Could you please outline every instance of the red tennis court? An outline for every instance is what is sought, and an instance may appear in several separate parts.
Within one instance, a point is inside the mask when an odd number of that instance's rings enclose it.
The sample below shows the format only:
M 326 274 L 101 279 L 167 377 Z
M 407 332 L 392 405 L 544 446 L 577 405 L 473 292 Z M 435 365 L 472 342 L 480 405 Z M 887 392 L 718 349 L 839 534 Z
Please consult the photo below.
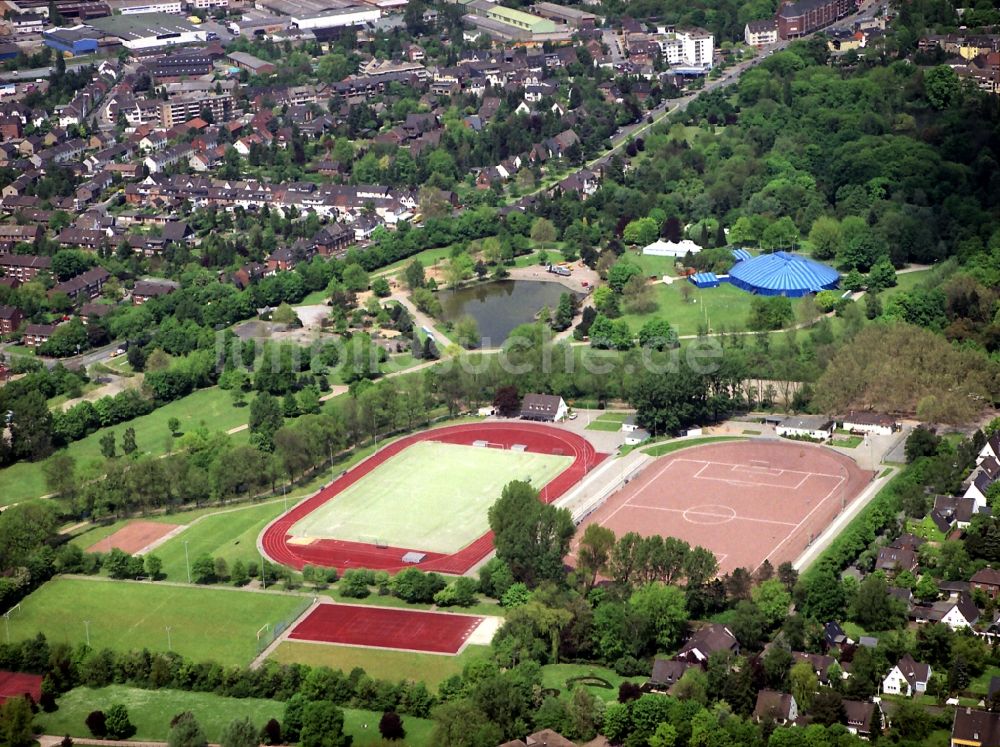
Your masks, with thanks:
M 632 530 L 644 536 L 656 534 L 676 537 L 711 550 L 717 557 L 722 574 L 741 566 L 753 572 L 766 558 L 774 566 L 795 559 L 863 489 L 873 476 L 843 454 L 811 444 L 770 439 L 712 444 L 692 448 L 655 460 L 622 491 L 614 494 L 583 522 L 583 527 L 593 522 L 612 529 L 618 537 Z
M 0 671 L 0 704 L 11 698 L 29 695 L 35 703 L 39 703 L 41 698 L 42 677 L 38 675 L 5 671 Z
M 289 639 L 305 641 L 408 650 L 444 654 L 457 654 L 484 618 L 466 615 L 341 604 L 320 604 L 289 632 Z
M 454 425 L 424 431 L 395 441 L 336 479 L 316 494 L 279 517 L 263 530 L 258 543 L 262 552 L 273 562 L 300 569 L 306 564 L 343 569 L 364 568 L 395 571 L 411 565 L 402 559 L 409 552 L 421 553 L 424 557 L 417 566 L 423 570 L 455 574 L 465 573 L 493 550 L 492 534 L 487 532 L 457 552 L 450 554 L 428 552 L 419 547 L 382 547 L 361 542 L 322 538 L 304 545 L 291 542 L 290 530 L 300 520 L 370 473 L 376 467 L 418 441 L 427 440 L 470 445 L 480 440 L 509 447 L 521 447 L 530 452 L 573 456 L 573 462 L 545 486 L 544 498 L 549 504 L 562 495 L 607 456 L 596 452 L 588 441 L 577 434 L 553 427 L 519 421 Z

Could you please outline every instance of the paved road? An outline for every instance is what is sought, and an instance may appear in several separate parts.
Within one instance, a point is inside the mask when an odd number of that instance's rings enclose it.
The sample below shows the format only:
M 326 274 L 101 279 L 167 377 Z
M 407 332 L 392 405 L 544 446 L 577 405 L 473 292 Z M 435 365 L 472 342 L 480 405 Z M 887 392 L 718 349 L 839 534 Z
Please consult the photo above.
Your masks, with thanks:
M 49 67 L 44 67 L 13 71 L 0 74 L 0 80 L 11 82 L 28 82 L 36 80 L 40 78 L 49 78 L 55 71 L 54 65 Z M 90 65 L 95 64 L 93 60 L 78 62 L 67 62 L 66 67 L 66 71 L 72 71 Z

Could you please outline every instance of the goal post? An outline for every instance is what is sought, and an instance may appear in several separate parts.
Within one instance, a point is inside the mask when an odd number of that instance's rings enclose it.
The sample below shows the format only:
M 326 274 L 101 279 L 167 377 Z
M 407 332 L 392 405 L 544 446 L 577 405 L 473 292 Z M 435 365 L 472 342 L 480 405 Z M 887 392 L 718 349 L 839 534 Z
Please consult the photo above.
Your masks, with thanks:
M 270 627 L 270 623 L 266 623 L 257 631 L 256 636 L 257 640 L 260 641 L 261 637 Z

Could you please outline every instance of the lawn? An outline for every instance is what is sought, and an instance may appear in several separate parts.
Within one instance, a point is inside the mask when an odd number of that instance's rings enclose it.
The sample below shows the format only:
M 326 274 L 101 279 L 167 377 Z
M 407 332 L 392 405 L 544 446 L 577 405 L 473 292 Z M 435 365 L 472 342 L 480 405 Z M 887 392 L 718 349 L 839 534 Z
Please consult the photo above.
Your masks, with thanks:
M 155 554 L 163 560 L 163 571 L 169 580 L 182 582 L 187 581 L 187 571 L 185 557 L 185 543 L 190 561 L 206 553 L 214 558 L 223 557 L 231 569 L 237 559 L 249 565 L 261 562 L 256 543 L 260 533 L 269 522 L 284 512 L 284 502 L 280 500 L 246 506 L 205 517 L 155 550 Z M 288 506 L 292 505 L 294 501 L 290 500 Z
M 180 440 L 171 438 L 167 426 L 168 419 L 175 417 L 181 422 L 181 432 L 203 426 L 212 431 L 225 431 L 248 422 L 249 407 L 237 408 L 232 406 L 229 393 L 216 387 L 196 391 L 188 396 L 159 408 L 149 414 L 109 428 L 101 429 L 81 440 L 72 443 L 64 451 L 81 465 L 91 460 L 102 459 L 99 440 L 108 430 L 116 433 L 119 449 L 124 430 L 130 426 L 135 429 L 137 445 L 142 452 L 158 456 L 166 453 L 168 443 L 175 444 Z M 47 494 L 47 490 L 40 462 L 19 462 L 0 470 L 0 495 L 4 496 L 4 503 L 10 503 Z
M 681 439 L 657 445 L 644 450 L 645 453 L 653 457 L 661 456 L 678 450 L 703 444 L 727 441 L 744 440 L 740 436 L 711 436 L 701 438 Z
M 384 374 L 394 373 L 408 369 L 425 362 L 425 360 L 415 358 L 409 353 L 403 353 L 391 356 L 388 360 L 380 365 L 380 371 Z
M 362 667 L 369 676 L 378 679 L 423 681 L 433 692 L 447 677 L 461 673 L 468 663 L 488 658 L 490 654 L 489 646 L 467 646 L 460 654 L 453 656 L 344 646 L 293 641 L 286 641 L 281 643 L 269 658 L 280 663 L 300 663 L 315 666 L 325 665 L 348 673 L 355 667 Z
M 883 304 L 891 298 L 899 293 L 909 291 L 926 282 L 932 278 L 936 268 L 930 268 L 901 274 L 897 274 L 897 284 L 894 286 L 883 291 L 879 294 Z
M 621 423 L 616 421 L 608 421 L 599 419 L 589 423 L 586 427 L 587 430 L 611 432 L 616 432 L 621 430 Z
M 58 735 L 69 734 L 74 737 L 89 738 L 91 734 L 84 724 L 85 717 L 93 710 L 105 709 L 111 704 L 120 703 L 126 706 L 131 721 L 137 730 L 132 740 L 165 741 L 169 735 L 171 718 L 180 713 L 190 711 L 202 727 L 208 740 L 217 744 L 225 727 L 233 720 L 248 718 L 260 729 L 271 717 L 281 722 L 285 704 L 274 700 L 224 697 L 212 694 L 170 690 L 146 690 L 119 685 L 94 689 L 79 687 L 59 697 L 57 712 L 39 714 L 35 723 L 40 732 Z M 345 731 L 354 737 L 353 744 L 359 746 L 379 744 L 378 724 L 381 714 L 357 709 L 344 709 Z M 403 716 L 407 744 L 416 746 L 429 745 L 433 724 L 430 720 Z
M 623 423 L 630 415 L 630 413 L 620 412 L 605 412 L 597 417 L 597 421 L 613 422 L 619 424 Z
M 863 438 L 859 436 L 847 436 L 849 437 L 834 438 L 831 443 L 834 446 L 845 448 L 855 448 L 863 442 Z
M 680 335 L 693 335 L 698 333 L 700 327 L 710 326 L 712 331 L 718 331 L 723 327 L 728 331 L 745 330 L 751 302 L 754 296 L 727 283 L 722 284 L 715 288 L 697 289 L 685 281 L 678 280 L 669 285 L 657 282 L 653 287 L 658 309 L 647 314 L 626 314 L 622 316 L 636 332 L 643 324 L 653 318 L 663 318 L 675 327 Z M 681 289 L 686 286 L 691 289 L 690 300 L 685 301 Z M 801 299 L 792 299 L 793 307 L 800 305 Z
M 946 539 L 945 535 L 941 532 L 931 518 L 928 516 L 919 521 L 912 519 L 908 519 L 906 525 L 906 531 L 932 542 L 942 542 Z
M 613 687 L 609 688 L 598 685 L 583 685 L 587 690 L 597 697 L 607 702 L 616 702 L 618 697 L 618 689 L 621 683 L 628 681 L 638 683 L 646 682 L 647 677 L 624 677 L 617 674 L 611 669 L 596 665 L 580 664 L 550 664 L 542 667 L 542 686 L 547 689 L 559 690 L 561 695 L 568 695 L 572 688 L 566 685 L 569 678 L 592 676 L 608 681 Z
M 225 665 L 246 665 L 257 653 L 257 632 L 263 625 L 289 621 L 305 608 L 310 599 L 298 595 L 275 594 L 206 587 L 183 587 L 143 583 L 62 577 L 49 582 L 21 602 L 21 610 L 9 616 L 10 640 L 19 641 L 43 632 L 50 642 L 65 642 L 75 646 L 86 641 L 87 620 L 91 645 L 95 649 L 107 648 L 124 651 L 146 648 L 159 651 L 173 650 L 195 661 L 213 660 Z
M 372 542 L 376 540 L 400 547 L 412 547 L 434 552 L 449 553 L 457 551 L 488 530 L 487 511 L 507 483 L 516 479 L 528 479 L 536 486 L 543 486 L 570 465 L 572 457 L 422 441 L 408 447 L 341 492 L 336 497 L 295 524 L 290 531 L 293 536 Z

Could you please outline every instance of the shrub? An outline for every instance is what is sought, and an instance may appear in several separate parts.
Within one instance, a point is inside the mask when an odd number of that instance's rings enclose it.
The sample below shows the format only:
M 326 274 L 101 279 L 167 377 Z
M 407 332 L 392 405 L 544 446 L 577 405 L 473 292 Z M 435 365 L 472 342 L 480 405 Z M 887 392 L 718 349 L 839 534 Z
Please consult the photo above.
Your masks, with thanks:
M 131 722 L 126 707 L 120 703 L 116 703 L 111 706 L 105 715 L 105 724 L 108 737 L 115 739 L 127 739 L 133 735 L 136 731 L 134 726 Z
M 282 735 L 280 723 L 276 719 L 272 718 L 261 728 L 260 738 L 261 742 L 266 745 L 278 745 L 282 743 Z
M 379 731 L 383 738 L 389 740 L 399 740 L 405 738 L 405 730 L 403 726 L 402 720 L 398 714 L 393 711 L 385 711 L 382 716 L 379 723 Z
M 93 736 L 97 738 L 103 738 L 107 735 L 106 718 L 104 712 L 100 710 L 90 712 L 85 720 L 85 724 Z

